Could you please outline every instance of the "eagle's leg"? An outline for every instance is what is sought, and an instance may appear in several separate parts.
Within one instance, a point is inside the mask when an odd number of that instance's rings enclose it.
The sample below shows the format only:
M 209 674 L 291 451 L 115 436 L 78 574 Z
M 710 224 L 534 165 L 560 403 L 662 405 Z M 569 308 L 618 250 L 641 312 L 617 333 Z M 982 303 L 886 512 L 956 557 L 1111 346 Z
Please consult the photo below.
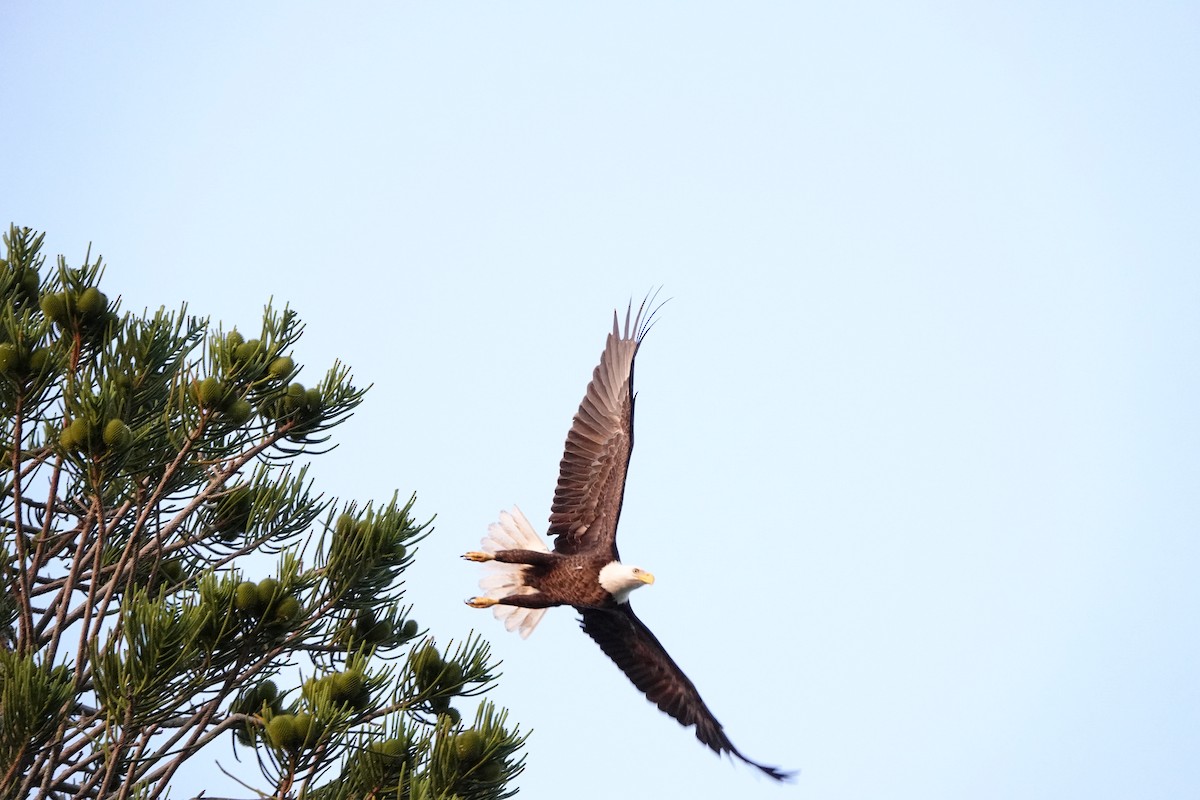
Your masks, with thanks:
M 547 608 L 558 604 L 545 595 L 539 592 L 527 594 L 517 594 L 509 595 L 499 599 L 495 598 L 478 596 L 469 598 L 465 603 L 474 608 L 488 608 L 495 605 L 509 605 L 535 609 L 542 608 Z
M 466 560 L 478 562 L 497 561 L 505 563 L 522 564 L 537 566 L 551 565 L 556 559 L 556 555 L 552 553 L 523 549 L 507 549 L 490 553 L 471 551 L 461 556 Z

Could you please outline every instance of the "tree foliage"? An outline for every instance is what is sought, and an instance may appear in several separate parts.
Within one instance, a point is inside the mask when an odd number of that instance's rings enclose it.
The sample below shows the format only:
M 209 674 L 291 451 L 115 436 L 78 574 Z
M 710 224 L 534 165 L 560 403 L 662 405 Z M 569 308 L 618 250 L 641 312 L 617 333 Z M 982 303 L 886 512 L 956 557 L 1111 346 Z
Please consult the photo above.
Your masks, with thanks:
M 100 289 L 101 262 L 47 268 L 40 253 L 44 236 L 14 226 L 5 238 L 7 255 L 0 263 L 0 758 L 0 798 L 164 797 L 181 766 L 210 744 L 225 745 L 261 771 L 256 796 L 322 798 L 500 798 L 521 768 L 523 738 L 489 702 L 481 701 L 469 725 L 450 703 L 483 694 L 497 677 L 486 645 L 475 637 L 439 649 L 402 603 L 401 577 L 430 527 L 414 520 L 412 499 L 360 505 L 327 500 L 314 490 L 303 461 L 330 447 L 330 430 L 346 420 L 364 397 L 346 367 L 336 363 L 314 386 L 300 384 L 294 350 L 303 328 L 293 311 L 268 308 L 255 334 L 216 330 L 185 311 L 128 315 Z

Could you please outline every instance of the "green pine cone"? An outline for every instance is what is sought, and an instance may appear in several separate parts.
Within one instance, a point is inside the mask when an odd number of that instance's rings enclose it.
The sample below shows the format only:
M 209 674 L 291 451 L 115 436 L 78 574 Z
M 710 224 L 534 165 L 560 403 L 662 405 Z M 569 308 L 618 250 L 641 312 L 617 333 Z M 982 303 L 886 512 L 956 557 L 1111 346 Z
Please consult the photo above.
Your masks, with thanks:
M 25 359 L 20 349 L 16 344 L 9 342 L 4 342 L 0 344 L 0 373 L 8 375 L 15 375 L 23 371 Z
M 356 518 L 349 514 L 342 514 L 337 519 L 335 526 L 335 533 L 339 536 L 344 537 L 350 535 L 354 530 L 356 523 Z
M 45 371 L 52 361 L 52 354 L 48 348 L 35 348 L 31 353 L 28 360 L 29 368 L 30 375 L 39 375 Z
M 261 599 L 258 586 L 252 582 L 248 581 L 243 581 L 237 585 L 235 597 L 235 607 L 240 611 L 250 614 L 258 613 L 264 605 Z
M 79 296 L 76 305 L 78 312 L 86 319 L 90 321 L 98 320 L 107 310 L 108 298 L 95 286 L 86 288 Z
M 258 684 L 256 692 L 261 700 L 269 705 L 273 703 L 278 696 L 278 686 L 271 680 L 265 680 Z
M 446 690 L 458 690 L 462 686 L 464 676 L 462 667 L 456 662 L 447 662 L 439 678 L 439 686 Z
M 362 608 L 357 613 L 355 623 L 355 630 L 358 635 L 365 637 L 376 623 L 376 619 L 373 611 L 368 608 Z
M 320 737 L 323 732 L 323 727 L 320 723 L 311 713 L 302 712 L 294 716 L 293 724 L 298 742 L 297 747 L 312 747 Z
M 389 620 L 385 619 L 379 621 L 370 627 L 365 637 L 368 643 L 375 644 L 382 644 L 392 639 L 394 633 L 392 624 Z
M 26 297 L 27 300 L 33 300 L 37 298 L 40 281 L 40 276 L 36 270 L 28 267 L 24 267 L 19 276 L 19 284 Z
M 241 397 L 231 402 L 225 414 L 228 419 L 236 425 L 241 425 L 248 421 L 253 413 L 253 409 L 250 403 Z
M 462 763 L 471 766 L 477 764 L 483 755 L 484 747 L 484 737 L 477 729 L 467 729 L 455 736 L 454 741 L 455 752 Z
M 218 377 L 210 376 L 201 381 L 198 388 L 198 397 L 203 408 L 218 409 L 224 406 L 227 401 L 227 391 L 223 382 Z
M 262 607 L 269 607 L 276 599 L 280 592 L 280 585 L 279 581 L 273 578 L 264 578 L 257 584 L 257 593 Z
M 282 598 L 277 605 L 274 612 L 274 621 L 281 623 L 288 623 L 294 621 L 300 614 L 302 609 L 299 601 L 296 597 L 288 595 Z
M 356 669 L 334 674 L 331 679 L 333 699 L 338 702 L 352 702 L 360 696 L 365 686 L 362 673 Z
M 88 450 L 92 432 L 91 427 L 84 418 L 77 418 L 66 427 L 60 435 L 60 444 L 67 450 L 78 453 L 84 453 Z
M 48 293 L 42 296 L 39 304 L 45 317 L 52 322 L 56 323 L 61 327 L 65 324 L 69 317 L 66 301 L 63 293 L 59 292 L 55 293 Z
M 107 422 L 103 430 L 103 440 L 105 445 L 111 449 L 118 450 L 127 448 L 132 442 L 134 437 L 130 427 L 121 419 L 112 419 Z
M 303 739 L 298 730 L 294 715 L 285 713 L 274 717 L 268 722 L 266 730 L 269 743 L 278 749 L 297 749 Z
M 185 576 L 180 558 L 172 558 L 163 562 L 160 569 L 163 577 L 167 580 L 169 584 L 174 585 L 181 583 Z
M 261 341 L 257 339 L 251 339 L 237 346 L 233 353 L 234 360 L 243 364 L 251 361 L 258 357 L 262 351 Z
M 390 759 L 403 759 L 407 757 L 408 753 L 407 743 L 403 740 L 398 738 L 392 738 L 383 741 L 379 744 L 377 752 L 384 757 Z
M 418 651 L 410 654 L 410 663 L 419 686 L 424 690 L 432 687 L 444 668 L 445 664 L 435 647 L 431 645 L 427 645 Z
M 295 368 L 294 359 L 284 356 L 276 358 L 272 361 L 268 368 L 268 375 L 273 379 L 279 381 L 285 380 L 290 377 Z

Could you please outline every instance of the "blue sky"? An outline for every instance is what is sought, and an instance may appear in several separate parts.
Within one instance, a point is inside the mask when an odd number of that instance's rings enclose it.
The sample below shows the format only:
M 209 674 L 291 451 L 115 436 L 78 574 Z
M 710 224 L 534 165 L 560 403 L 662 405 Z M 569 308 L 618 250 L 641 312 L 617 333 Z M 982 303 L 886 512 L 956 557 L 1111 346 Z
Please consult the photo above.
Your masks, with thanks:
M 268 298 L 297 307 L 309 327 L 298 355 L 311 381 L 338 357 L 375 388 L 314 475 L 329 494 L 364 500 L 413 491 L 436 526 L 409 575 L 414 614 L 443 640 L 482 630 L 505 665 L 494 699 L 533 732 L 522 798 L 634 796 L 868 798 L 1176 798 L 1200 792 L 1200 424 L 1200 158 L 1200 12 L 1193 3 L 644 3 L 574 4 L 20 4 L 8 8 L 0 39 L 5 91 L 0 219 L 48 231 L 47 248 L 78 264 L 89 243 L 109 261 L 105 287 L 130 309 L 181 304 L 230 325 L 252 326 Z M 545 523 L 565 433 L 602 347 L 613 308 L 661 284 L 670 301 L 638 357 L 638 435 L 622 523 L 621 554 L 659 577 L 633 601 L 747 756 L 802 771 L 796 786 L 781 788 L 718 759 L 644 701 L 561 609 L 524 642 L 461 602 L 475 591 L 478 569 L 456 560 L 511 503 Z M 237 792 L 202 769 L 174 793 Z

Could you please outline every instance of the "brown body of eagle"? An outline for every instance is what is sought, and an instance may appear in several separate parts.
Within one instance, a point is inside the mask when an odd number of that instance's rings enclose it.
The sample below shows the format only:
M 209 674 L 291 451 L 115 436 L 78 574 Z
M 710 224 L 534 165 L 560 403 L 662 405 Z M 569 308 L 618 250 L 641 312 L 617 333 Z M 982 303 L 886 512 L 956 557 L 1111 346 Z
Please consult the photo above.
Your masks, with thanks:
M 491 572 L 480 582 L 486 594 L 466 601 L 476 608 L 492 607 L 508 628 L 528 636 L 549 606 L 572 605 L 581 615 L 581 626 L 647 698 L 686 727 L 695 725 L 697 738 L 715 752 L 731 754 L 777 780 L 788 780 L 792 774 L 752 761 L 736 749 L 691 682 L 629 606 L 628 592 L 654 580 L 648 572 L 621 564 L 615 541 L 633 438 L 634 399 L 633 376 L 635 356 L 658 311 L 649 296 L 631 322 L 632 303 L 628 309 L 623 332 L 614 311 L 613 329 L 568 434 L 552 506 L 548 534 L 556 540 L 550 551 L 518 509 L 501 513 L 501 521 L 491 526 L 483 548 L 464 555 L 469 560 L 487 562 Z

